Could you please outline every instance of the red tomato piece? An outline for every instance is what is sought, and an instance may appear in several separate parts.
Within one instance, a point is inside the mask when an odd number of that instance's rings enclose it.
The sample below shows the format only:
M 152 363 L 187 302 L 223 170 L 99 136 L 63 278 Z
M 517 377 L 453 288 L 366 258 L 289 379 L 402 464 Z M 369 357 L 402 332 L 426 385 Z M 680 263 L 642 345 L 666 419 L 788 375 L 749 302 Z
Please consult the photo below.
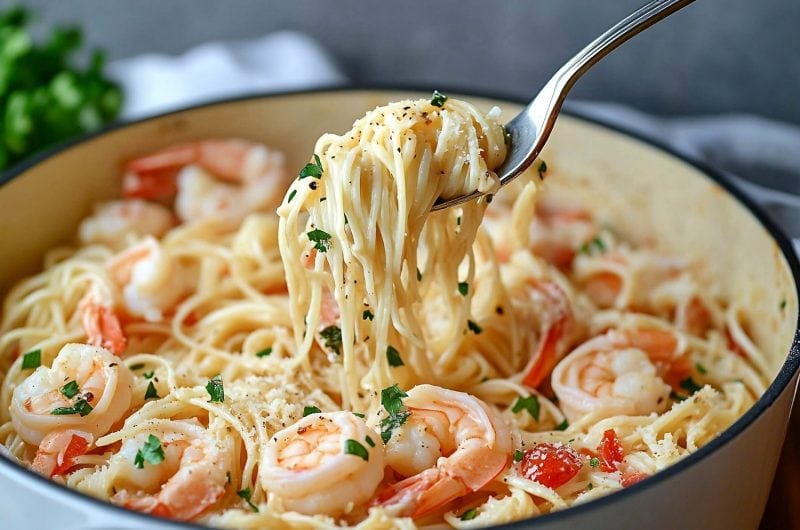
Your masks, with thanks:
M 528 479 L 554 489 L 559 487 L 571 480 L 579 471 L 583 462 L 580 456 L 568 445 L 554 443 L 544 443 L 536 445 L 533 449 L 525 450 L 520 466 L 523 476 Z
M 72 435 L 69 443 L 64 450 L 61 464 L 56 463 L 56 465 L 52 472 L 51 476 L 59 475 L 64 473 L 73 467 L 75 457 L 80 456 L 86 453 L 88 449 L 88 444 L 87 440 L 80 436 L 76 435 Z
M 604 472 L 615 472 L 618 468 L 618 464 L 622 462 L 624 457 L 624 451 L 617 437 L 616 433 L 612 428 L 604 432 L 603 437 L 598 447 L 598 451 L 600 463 L 600 470 Z

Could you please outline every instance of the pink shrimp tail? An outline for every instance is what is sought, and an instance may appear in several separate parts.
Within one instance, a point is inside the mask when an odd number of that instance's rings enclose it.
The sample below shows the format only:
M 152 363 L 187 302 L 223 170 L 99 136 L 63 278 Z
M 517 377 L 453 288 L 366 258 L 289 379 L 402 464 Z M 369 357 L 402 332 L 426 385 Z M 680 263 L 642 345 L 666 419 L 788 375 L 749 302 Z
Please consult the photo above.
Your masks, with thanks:
M 127 340 L 122 330 L 122 327 L 118 318 L 112 309 L 89 302 L 82 309 L 82 324 L 87 337 L 88 344 L 105 348 L 119 356 L 125 351 Z

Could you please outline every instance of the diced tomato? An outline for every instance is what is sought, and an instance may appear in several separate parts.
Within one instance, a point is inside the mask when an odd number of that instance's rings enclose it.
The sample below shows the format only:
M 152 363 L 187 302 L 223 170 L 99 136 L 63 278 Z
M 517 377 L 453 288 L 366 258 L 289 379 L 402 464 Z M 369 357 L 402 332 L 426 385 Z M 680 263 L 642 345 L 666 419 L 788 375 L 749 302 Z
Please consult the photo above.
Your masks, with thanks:
M 621 483 L 623 487 L 628 487 L 649 477 L 649 475 L 645 473 L 639 472 L 635 472 L 628 475 L 623 476 Z
M 86 439 L 80 436 L 73 434 L 68 445 L 63 451 L 63 455 L 59 455 L 61 460 L 60 465 L 57 461 L 51 475 L 52 476 L 59 475 L 64 473 L 74 466 L 74 458 L 82 455 L 87 452 L 89 445 Z
M 604 472 L 615 472 L 618 468 L 618 464 L 622 462 L 624 457 L 624 451 L 617 437 L 616 433 L 613 429 L 609 429 L 604 432 L 603 437 L 598 448 L 598 452 L 600 463 L 600 470 Z
M 528 479 L 554 489 L 559 487 L 571 480 L 579 471 L 583 462 L 580 456 L 570 447 L 564 444 L 548 443 L 537 444 L 534 448 L 525 451 L 520 465 L 523 476 Z
M 712 325 L 712 315 L 705 305 L 699 297 L 693 297 L 687 306 L 685 314 L 686 320 L 686 330 L 693 335 L 704 336 Z

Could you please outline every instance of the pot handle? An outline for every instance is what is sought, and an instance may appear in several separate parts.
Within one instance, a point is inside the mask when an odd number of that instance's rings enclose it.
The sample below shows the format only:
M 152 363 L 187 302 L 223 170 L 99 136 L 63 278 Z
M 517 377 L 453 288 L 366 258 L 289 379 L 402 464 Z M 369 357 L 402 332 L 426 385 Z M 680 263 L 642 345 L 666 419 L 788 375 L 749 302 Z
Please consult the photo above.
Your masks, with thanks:
M 737 187 L 761 206 L 768 216 L 772 218 L 784 231 L 791 239 L 796 253 L 800 256 L 800 196 L 766 187 L 729 174 L 730 178 Z

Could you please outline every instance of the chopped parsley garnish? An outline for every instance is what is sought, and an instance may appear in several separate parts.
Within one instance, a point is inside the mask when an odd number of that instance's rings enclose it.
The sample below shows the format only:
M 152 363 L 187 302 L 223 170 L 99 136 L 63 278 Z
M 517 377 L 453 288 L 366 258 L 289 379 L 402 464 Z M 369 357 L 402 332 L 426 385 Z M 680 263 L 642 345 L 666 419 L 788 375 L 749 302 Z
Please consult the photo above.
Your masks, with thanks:
M 592 483 L 588 483 L 587 486 L 587 490 L 590 491 L 594 488 L 594 487 Z
M 782 311 L 786 306 L 787 302 L 786 299 L 782 299 L 780 303 L 779 307 Z
M 579 253 L 589 255 L 594 255 L 596 252 L 602 254 L 607 250 L 604 242 L 600 237 L 596 237 L 585 243 L 579 248 Z
M 366 461 L 370 460 L 369 459 L 369 455 L 367 450 L 362 444 L 355 440 L 351 439 L 345 440 L 344 453 L 353 455 L 361 458 Z
M 548 168 L 546 162 L 542 160 L 541 160 L 537 168 L 538 174 L 540 178 L 540 179 L 544 179 L 545 174 Z
M 50 413 L 53 415 L 69 415 L 78 414 L 83 417 L 89 414 L 94 408 L 84 399 L 79 399 L 70 407 L 59 407 L 55 409 Z
M 474 519 L 477 515 L 478 513 L 477 508 L 471 508 L 463 513 L 460 517 L 461 520 L 465 521 Z
M 459 282 L 458 285 L 458 289 L 459 293 L 463 296 L 467 295 L 469 291 L 469 284 L 466 282 Z
M 314 162 L 311 162 L 305 165 L 301 170 L 298 178 L 301 179 L 308 177 L 312 177 L 320 179 L 323 173 L 323 170 L 320 159 L 318 155 L 314 154 Z
M 698 372 L 703 375 L 707 374 L 707 369 L 699 362 L 695 364 L 695 367 Z
M 154 384 L 152 380 L 148 384 L 145 395 L 145 400 L 154 399 L 159 399 L 160 397 Z
M 478 324 L 471 320 L 467 320 L 468 329 L 471 331 L 476 334 L 480 334 L 483 330 Z
M 273 349 L 272 347 L 268 347 L 257 352 L 255 355 L 260 358 L 267 356 L 268 356 L 272 353 Z
M 145 363 L 138 363 L 131 365 L 129 368 L 130 370 L 135 371 L 139 370 L 145 367 Z
M 331 325 L 320 331 L 320 337 L 323 339 L 325 347 L 330 349 L 337 354 L 341 354 L 342 340 L 342 335 L 341 328 L 335 325 Z
M 389 345 L 386 352 L 387 360 L 390 366 L 397 367 L 404 366 L 404 363 L 397 349 L 390 345 Z
M 297 191 L 295 190 L 291 190 L 287 198 L 287 204 L 291 202 L 296 195 Z
M 460 226 L 461 224 L 462 217 L 460 216 L 458 216 L 456 222 L 457 220 L 457 225 Z
M 368 320 L 372 321 L 374 318 L 374 314 L 369 310 L 364 310 L 362 314 L 362 319 L 364 320 Z
M 326 252 L 330 246 L 330 242 L 331 236 L 326 232 L 319 229 L 315 229 L 307 233 L 309 240 L 315 243 L 314 248 L 321 252 Z
M 382 390 L 381 395 L 381 401 L 383 408 L 388 412 L 388 416 L 380 421 L 381 431 L 381 438 L 386 444 L 391 437 L 394 430 L 405 423 L 410 413 L 403 405 L 402 398 L 407 397 L 406 393 L 400 389 L 398 385 L 393 385 Z
M 555 427 L 554 430 L 561 431 L 563 431 L 567 429 L 569 425 L 566 419 L 566 417 L 562 422 Z
M 154 371 L 149 371 L 151 372 L 145 372 L 142 374 L 144 378 L 149 379 L 153 378 L 154 374 Z
M 41 365 L 41 349 L 37 349 L 32 351 L 28 352 L 23 355 L 22 369 L 35 369 Z
M 422 280 L 422 274 L 419 268 L 417 266 L 416 273 L 418 282 Z
M 690 377 L 688 377 L 680 382 L 680 387 L 688 391 L 690 395 L 700 390 L 703 387 L 699 385 Z
M 251 509 L 255 512 L 259 512 L 258 507 L 251 501 L 251 497 L 252 493 L 250 488 L 246 488 L 236 492 L 239 497 L 245 500 Z
M 77 381 L 74 380 L 67 383 L 61 387 L 60 391 L 66 398 L 71 398 L 78 394 L 79 390 L 78 386 Z
M 370 436 L 366 435 L 365 438 L 366 443 L 371 447 L 375 447 L 375 443 Z
M 366 415 L 361 413 L 356 412 L 352 412 L 352 414 L 360 418 L 366 418 Z
M 152 465 L 157 465 L 164 461 L 165 457 L 164 452 L 159 439 L 150 433 L 147 440 L 140 450 L 137 451 L 134 461 L 135 466 L 140 469 L 144 469 L 144 463 L 146 462 Z
M 523 459 L 524 455 L 523 451 L 519 450 L 515 450 L 513 457 L 514 462 L 519 462 Z
M 207 385 L 205 387 L 211 399 L 210 398 L 209 402 L 224 402 L 224 391 L 223 382 L 219 374 L 208 381 Z
M 321 411 L 318 407 L 314 406 L 305 406 L 303 410 L 303 418 L 312 414 L 321 413 Z
M 540 414 L 540 404 L 537 395 L 531 395 L 525 398 L 519 397 L 512 408 L 512 413 L 518 413 L 526 409 L 530 415 L 538 422 Z
M 441 93 L 437 90 L 434 90 L 431 99 L 431 105 L 438 107 L 442 107 L 449 97 Z
M 590 466 L 593 468 L 598 468 L 600 465 L 600 461 L 598 457 L 592 457 L 589 461 Z

